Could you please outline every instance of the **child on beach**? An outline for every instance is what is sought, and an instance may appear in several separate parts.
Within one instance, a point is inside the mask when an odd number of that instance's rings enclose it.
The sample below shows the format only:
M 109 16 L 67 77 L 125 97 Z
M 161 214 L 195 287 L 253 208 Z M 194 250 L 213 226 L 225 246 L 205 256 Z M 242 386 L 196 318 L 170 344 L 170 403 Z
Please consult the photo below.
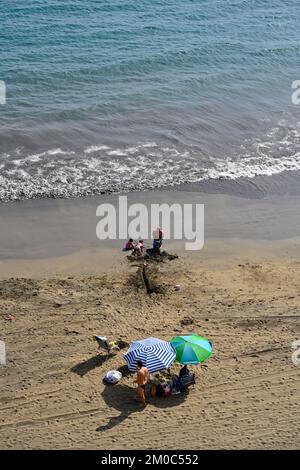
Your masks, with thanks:
M 134 247 L 133 255 L 137 256 L 141 256 L 143 253 L 144 249 L 143 240 L 139 240 L 139 241 Z
M 131 237 L 126 243 L 124 250 L 125 251 L 130 251 L 134 249 L 133 239 Z

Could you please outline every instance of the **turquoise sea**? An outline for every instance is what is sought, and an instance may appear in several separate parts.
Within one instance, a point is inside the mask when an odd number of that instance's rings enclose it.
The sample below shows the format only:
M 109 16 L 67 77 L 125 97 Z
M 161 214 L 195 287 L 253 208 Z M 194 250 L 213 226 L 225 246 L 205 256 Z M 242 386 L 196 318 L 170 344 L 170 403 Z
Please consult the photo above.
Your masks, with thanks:
M 6 83 L 6 105 L 0 105 L 0 200 L 42 197 L 67 197 L 115 191 L 155 188 L 222 178 L 235 179 L 300 170 L 300 107 L 292 103 L 292 82 L 300 79 L 300 4 L 297 0 L 28 0 L 0 0 L 1 27 L 0 32 L 0 79 Z

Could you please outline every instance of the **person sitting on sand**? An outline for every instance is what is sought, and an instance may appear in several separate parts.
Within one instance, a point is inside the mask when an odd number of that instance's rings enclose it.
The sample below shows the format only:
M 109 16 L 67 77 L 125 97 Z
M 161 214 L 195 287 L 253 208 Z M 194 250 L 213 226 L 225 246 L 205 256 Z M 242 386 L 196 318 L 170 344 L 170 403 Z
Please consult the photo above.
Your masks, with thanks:
M 144 249 L 143 240 L 139 240 L 139 241 L 134 247 L 133 253 L 132 254 L 136 256 L 141 256 L 143 253 Z
M 189 375 L 190 372 L 187 366 L 188 365 L 184 365 L 180 370 L 179 373 L 179 377 L 180 379 L 185 376 L 188 375 Z
M 145 393 L 145 388 L 148 381 L 148 369 L 143 365 L 142 361 L 138 360 L 137 363 L 137 377 L 134 383 L 137 383 L 137 398 L 139 402 L 146 406 Z
M 125 251 L 130 251 L 134 249 L 133 239 L 131 238 L 130 237 L 126 244 L 124 250 Z

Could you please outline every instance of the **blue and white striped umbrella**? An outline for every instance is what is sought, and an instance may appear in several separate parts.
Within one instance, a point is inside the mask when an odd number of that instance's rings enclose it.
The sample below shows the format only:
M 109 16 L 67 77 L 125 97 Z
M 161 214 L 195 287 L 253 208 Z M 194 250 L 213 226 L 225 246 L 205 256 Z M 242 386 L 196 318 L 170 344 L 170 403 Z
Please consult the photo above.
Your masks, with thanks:
M 151 373 L 168 368 L 174 361 L 176 357 L 176 352 L 172 345 L 168 342 L 152 337 L 145 339 L 132 342 L 128 350 L 124 355 L 124 358 L 128 364 L 129 371 L 135 372 L 137 367 L 136 363 L 138 359 L 141 360 L 143 364 L 148 370 Z

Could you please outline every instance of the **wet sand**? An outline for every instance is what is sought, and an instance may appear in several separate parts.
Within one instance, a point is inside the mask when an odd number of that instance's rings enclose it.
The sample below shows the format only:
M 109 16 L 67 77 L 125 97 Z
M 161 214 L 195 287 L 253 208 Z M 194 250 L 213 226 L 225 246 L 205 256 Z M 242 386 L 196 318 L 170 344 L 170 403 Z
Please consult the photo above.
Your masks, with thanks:
M 14 203 L 0 204 L 0 278 L 15 277 L 33 277 L 49 275 L 92 273 L 102 273 L 118 267 L 124 240 L 99 240 L 96 236 L 96 227 L 100 217 L 95 216 L 98 204 L 109 203 L 118 208 L 118 195 L 98 197 L 63 200 L 37 200 Z M 185 251 L 185 241 L 165 241 L 165 247 L 173 248 L 192 259 L 210 258 L 215 252 L 231 252 L 237 244 L 243 246 L 268 252 L 281 256 L 285 246 L 292 248 L 288 256 L 297 257 L 299 249 L 298 237 L 300 237 L 300 195 L 269 195 L 262 199 L 239 197 L 226 194 L 213 194 L 188 191 L 153 191 L 128 194 L 128 205 L 134 203 L 143 203 L 149 208 L 151 203 L 204 204 L 204 231 L 205 241 L 203 250 L 191 252 Z

